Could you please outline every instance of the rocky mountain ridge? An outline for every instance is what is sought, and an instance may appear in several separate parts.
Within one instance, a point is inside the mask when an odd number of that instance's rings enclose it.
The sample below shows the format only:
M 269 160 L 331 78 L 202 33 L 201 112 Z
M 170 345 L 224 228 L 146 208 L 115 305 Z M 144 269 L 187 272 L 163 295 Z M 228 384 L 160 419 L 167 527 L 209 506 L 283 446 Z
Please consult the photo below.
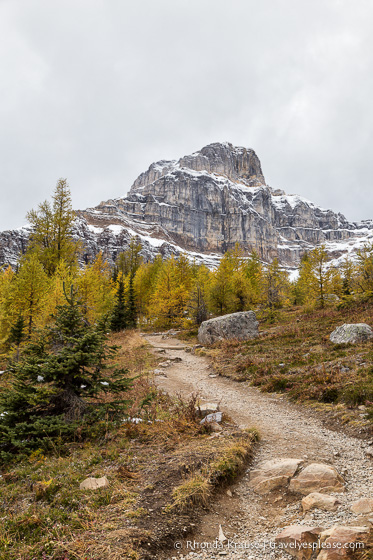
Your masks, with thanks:
M 185 252 L 197 260 L 212 266 L 217 263 L 222 254 L 238 242 L 248 254 L 255 249 L 263 261 L 271 261 L 276 256 L 286 268 L 296 268 L 304 251 L 324 243 L 333 258 L 338 259 L 347 253 L 352 253 L 366 242 L 373 241 L 373 221 L 348 222 L 342 214 L 323 209 L 298 195 L 287 195 L 283 190 L 275 190 L 266 184 L 259 159 L 253 150 L 226 143 L 214 143 L 176 161 L 161 161 L 154 163 L 136 179 L 127 196 L 103 202 L 94 208 L 78 211 L 74 235 L 84 241 L 83 261 L 88 262 L 101 250 L 111 263 L 116 260 L 117 255 L 127 247 L 132 235 L 138 236 L 142 242 L 145 259 L 152 259 L 157 252 L 165 256 Z M 14 264 L 27 245 L 29 229 L 21 229 L 0 233 L 0 262 Z

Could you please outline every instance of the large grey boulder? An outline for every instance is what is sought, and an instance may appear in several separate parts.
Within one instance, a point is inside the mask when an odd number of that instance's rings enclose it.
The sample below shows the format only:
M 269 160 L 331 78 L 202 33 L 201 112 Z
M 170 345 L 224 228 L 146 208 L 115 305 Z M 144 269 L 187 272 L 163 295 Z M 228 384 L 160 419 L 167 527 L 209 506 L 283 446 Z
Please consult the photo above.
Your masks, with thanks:
M 336 328 L 331 334 L 330 337 L 331 342 L 336 344 L 351 343 L 358 343 L 365 342 L 373 338 L 373 332 L 370 326 L 364 323 L 358 323 L 354 324 L 345 324 Z
M 198 332 L 198 339 L 201 344 L 211 344 L 226 339 L 231 339 L 246 340 L 258 337 L 258 324 L 255 313 L 252 311 L 247 311 L 245 312 L 239 312 L 226 315 L 205 321 L 200 325 Z

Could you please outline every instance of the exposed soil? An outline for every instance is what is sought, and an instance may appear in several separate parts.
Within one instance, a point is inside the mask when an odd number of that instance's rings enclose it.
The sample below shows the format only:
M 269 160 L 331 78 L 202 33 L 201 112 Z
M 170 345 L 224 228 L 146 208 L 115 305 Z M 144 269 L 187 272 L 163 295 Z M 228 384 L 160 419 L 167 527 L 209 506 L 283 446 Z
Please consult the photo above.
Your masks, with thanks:
M 176 446 L 163 445 L 158 442 L 153 445 L 146 444 L 147 463 L 141 471 L 142 479 L 136 487 L 140 494 L 140 499 L 136 504 L 137 511 L 143 510 L 145 514 L 134 520 L 126 536 L 130 536 L 133 543 L 140 552 L 142 560 L 153 560 L 156 556 L 158 551 L 167 549 L 173 546 L 175 539 L 182 538 L 192 532 L 208 509 L 204 506 L 188 508 L 184 511 L 179 508 L 174 510 L 168 508 L 173 502 L 172 492 L 174 488 L 184 483 L 186 479 L 194 473 L 198 473 L 201 467 L 211 463 L 221 455 L 222 448 L 226 449 L 242 440 L 243 434 L 231 425 L 225 425 L 224 434 L 218 441 L 214 434 L 201 439 L 200 437 L 186 438 Z M 246 433 L 248 457 L 251 455 L 252 439 Z M 137 457 L 145 452 L 143 448 L 139 445 L 132 448 Z M 212 493 L 219 489 L 219 482 L 217 479 L 212 485 Z
M 263 393 L 245 383 L 237 383 L 229 379 L 215 375 L 208 359 L 185 351 L 186 345 L 175 339 L 165 338 L 160 335 L 146 335 L 146 339 L 163 358 L 181 358 L 181 362 L 173 363 L 164 369 L 164 375 L 156 375 L 156 382 L 159 387 L 172 394 L 180 394 L 185 397 L 198 391 L 202 402 L 218 402 L 221 409 L 241 428 L 257 428 L 261 435 L 261 441 L 257 448 L 254 465 L 271 458 L 291 457 L 303 459 L 305 463 L 322 462 L 332 465 L 344 476 L 348 490 L 338 496 L 342 504 L 336 512 L 321 512 L 317 509 L 303 516 L 300 505 L 301 496 L 278 492 L 262 497 L 257 494 L 248 486 L 249 470 L 244 474 L 231 490 L 234 496 L 230 497 L 224 493 L 212 504 L 209 512 L 202 519 L 194 536 L 175 544 L 175 551 L 165 554 L 160 552 L 155 558 L 163 559 L 182 558 L 218 558 L 222 556 L 229 558 L 289 558 L 283 552 L 270 548 L 274 537 L 285 526 L 296 523 L 304 523 L 328 527 L 337 524 L 358 524 L 357 518 L 349 509 L 349 505 L 357 499 L 371 495 L 373 488 L 373 460 L 365 451 L 372 448 L 368 442 L 326 428 L 320 419 L 309 409 L 291 403 L 281 395 Z M 237 543 L 236 549 L 231 545 L 223 549 L 207 548 L 202 543 L 213 543 L 217 537 L 220 523 L 227 538 Z

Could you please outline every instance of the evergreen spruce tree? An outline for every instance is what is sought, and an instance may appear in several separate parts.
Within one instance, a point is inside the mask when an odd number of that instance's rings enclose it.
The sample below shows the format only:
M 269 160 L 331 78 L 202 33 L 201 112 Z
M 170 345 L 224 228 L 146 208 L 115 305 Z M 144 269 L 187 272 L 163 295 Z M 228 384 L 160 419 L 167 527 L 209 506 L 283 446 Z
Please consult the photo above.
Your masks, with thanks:
M 127 312 L 125 298 L 124 287 L 124 283 L 122 278 L 120 278 L 117 291 L 116 298 L 116 302 L 114 307 L 112 316 L 111 321 L 111 331 L 118 332 L 124 329 L 128 326 Z
M 107 361 L 115 355 L 115 347 L 108 346 L 104 332 L 89 325 L 83 315 L 73 293 L 67 304 L 58 306 L 53 325 L 44 330 L 37 341 L 28 344 L 20 361 L 9 364 L 10 383 L 7 389 L 0 394 L 0 459 L 7 460 L 13 455 L 39 448 L 46 449 L 53 447 L 55 438 L 69 439 L 73 438 L 79 425 L 82 435 L 89 424 L 98 419 L 116 419 L 126 406 L 122 393 L 128 388 L 130 381 L 126 376 L 127 370 L 121 369 L 108 371 Z
M 133 276 L 132 273 L 129 280 L 129 284 L 126 314 L 127 318 L 127 324 L 128 328 L 135 328 L 136 326 L 137 314 L 135 297 L 133 281 Z
M 191 291 L 189 300 L 188 304 L 189 312 L 194 324 L 198 326 L 204 321 L 208 318 L 208 314 L 203 285 L 197 281 L 193 287 Z
M 16 347 L 16 359 L 18 362 L 19 356 L 20 346 L 25 338 L 25 323 L 22 314 L 19 315 L 15 323 L 11 327 L 9 336 L 7 341 L 8 345 Z
M 119 273 L 119 270 L 117 266 L 115 264 L 112 271 L 112 274 L 111 278 L 114 283 L 117 281 Z

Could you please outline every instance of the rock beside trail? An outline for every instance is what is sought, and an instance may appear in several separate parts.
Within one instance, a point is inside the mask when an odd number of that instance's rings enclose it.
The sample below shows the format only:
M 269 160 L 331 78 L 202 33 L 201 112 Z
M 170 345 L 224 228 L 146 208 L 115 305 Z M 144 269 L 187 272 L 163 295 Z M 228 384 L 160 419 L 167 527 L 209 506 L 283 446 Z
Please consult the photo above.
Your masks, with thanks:
M 280 534 L 275 537 L 275 541 L 278 547 L 284 551 L 300 560 L 309 560 L 313 555 L 315 550 L 317 550 L 319 536 L 323 529 L 324 528 L 304 525 L 292 525 L 285 528 Z
M 365 323 L 357 323 L 355 324 L 345 324 L 336 328 L 331 334 L 329 339 L 335 344 L 348 344 L 346 343 L 354 344 L 358 343 L 365 342 L 373 338 L 373 332 L 370 326 Z
M 80 485 L 80 489 L 89 489 L 94 490 L 99 488 L 104 487 L 109 485 L 109 482 L 106 476 L 100 478 L 96 478 L 90 477 L 84 480 Z
M 218 341 L 228 339 L 247 340 L 255 338 L 259 336 L 258 329 L 258 324 L 255 313 L 252 311 L 248 311 L 244 312 L 238 312 L 211 319 L 203 322 L 199 328 L 198 333 L 198 339 L 201 344 L 212 344 Z
M 259 464 L 257 469 L 252 471 L 250 477 L 250 485 L 254 490 L 260 494 L 265 494 L 276 489 L 287 486 L 291 477 L 295 474 L 297 470 L 303 461 L 301 459 L 287 458 L 283 458 L 279 459 L 273 459 Z
M 350 508 L 352 512 L 353 512 L 359 515 L 364 514 L 368 514 L 373 513 L 373 498 L 362 498 L 352 504 Z
M 219 411 L 219 405 L 216 403 L 206 403 L 196 406 L 196 411 L 199 416 L 204 417 L 210 414 L 212 414 Z
M 170 366 L 171 365 L 171 361 L 169 360 L 164 361 L 166 362 L 159 363 L 159 367 L 164 368 L 166 368 Z
M 327 494 L 317 493 L 319 492 L 312 492 L 302 499 L 302 504 L 303 512 L 306 512 L 310 510 L 315 508 L 328 511 L 332 511 L 336 510 L 340 502 L 334 497 Z
M 344 557 L 355 557 L 353 552 L 365 549 L 363 544 L 369 534 L 369 527 L 345 526 L 334 526 L 320 534 L 321 551 L 316 560 L 339 560 Z
M 209 414 L 203 418 L 200 422 L 201 426 L 202 425 L 206 423 L 211 423 L 215 424 L 216 423 L 218 424 L 222 422 L 222 412 L 217 412 Z
M 372 459 L 373 459 L 373 450 L 366 450 L 365 453 L 366 456 Z
M 221 525 L 219 525 L 219 530 L 218 539 L 221 544 L 225 544 L 229 541 L 228 540 L 224 534 L 223 530 Z
M 302 470 L 299 475 L 291 480 L 289 488 L 291 491 L 300 493 L 306 495 L 313 492 L 340 492 L 344 491 L 345 487 L 344 481 L 335 468 L 331 467 L 330 465 L 319 463 L 312 463 Z
M 223 428 L 215 421 L 211 422 L 210 423 L 210 428 L 212 432 L 218 433 L 222 432 Z

